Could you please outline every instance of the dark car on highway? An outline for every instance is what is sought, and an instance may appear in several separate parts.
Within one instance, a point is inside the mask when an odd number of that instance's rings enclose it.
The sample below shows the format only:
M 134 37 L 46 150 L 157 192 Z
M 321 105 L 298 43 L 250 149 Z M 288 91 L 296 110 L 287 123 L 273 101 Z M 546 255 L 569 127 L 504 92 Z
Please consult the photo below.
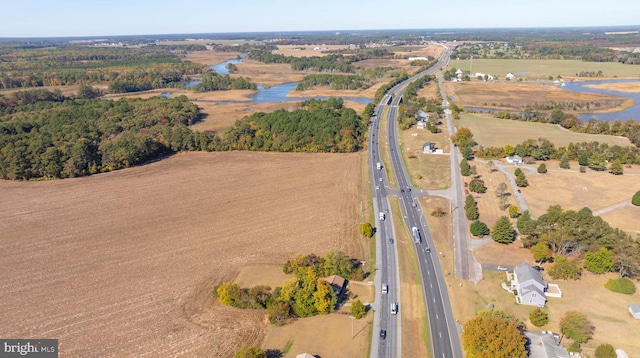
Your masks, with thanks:
M 387 330 L 381 330 L 380 333 L 380 338 L 384 340 L 385 339 L 386 339 L 387 332 L 385 331 Z

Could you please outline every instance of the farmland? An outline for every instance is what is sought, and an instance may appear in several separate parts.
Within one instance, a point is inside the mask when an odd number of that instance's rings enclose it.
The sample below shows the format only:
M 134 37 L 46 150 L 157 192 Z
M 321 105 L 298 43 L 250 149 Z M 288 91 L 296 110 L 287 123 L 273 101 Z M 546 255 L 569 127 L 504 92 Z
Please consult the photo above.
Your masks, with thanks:
M 477 82 L 445 82 L 444 87 L 446 92 L 458 106 L 485 107 L 506 110 L 520 109 L 525 106 L 532 106 L 549 102 L 562 103 L 581 103 L 584 107 L 589 102 L 594 110 L 601 111 L 614 109 L 619 110 L 633 104 L 632 100 L 621 97 L 592 93 L 577 92 L 564 90 L 554 85 L 531 82 L 520 83 L 508 82 Z
M 542 78 L 546 79 L 550 76 L 556 77 L 561 76 L 565 79 L 576 78 L 576 73 L 583 72 L 595 72 L 602 71 L 605 78 L 633 78 L 637 79 L 640 71 L 637 66 L 627 65 L 616 62 L 588 62 L 577 60 L 518 60 L 474 59 L 472 65 L 472 71 L 496 75 L 502 80 L 507 73 L 513 73 L 516 77 L 531 78 L 529 79 Z M 468 70 L 470 67 L 470 60 L 456 60 L 452 59 L 448 66 Z
M 474 135 L 475 141 L 479 144 L 486 147 L 492 146 L 497 147 L 501 147 L 507 144 L 514 146 L 528 139 L 546 138 L 557 146 L 566 146 L 570 143 L 589 142 L 596 141 L 612 145 L 629 146 L 630 142 L 627 138 L 604 135 L 580 133 L 569 131 L 559 126 L 551 124 L 527 122 L 518 121 L 495 118 L 490 115 L 480 114 L 461 113 L 461 119 L 457 121 L 457 128 L 464 127 L 469 128 Z
M 54 337 L 60 339 L 61 353 L 66 356 L 205 356 L 228 357 L 242 345 L 260 344 L 267 330 L 263 311 L 238 310 L 214 303 L 210 292 L 215 283 L 233 278 L 242 266 L 278 265 L 298 253 L 322 254 L 331 249 L 341 249 L 356 257 L 366 258 L 357 233 L 361 154 L 288 154 L 233 152 L 229 153 L 183 153 L 144 166 L 77 179 L 35 182 L 1 182 L 0 247 L 7 254 L 0 263 L 3 276 L 0 282 L 1 317 L 0 337 Z

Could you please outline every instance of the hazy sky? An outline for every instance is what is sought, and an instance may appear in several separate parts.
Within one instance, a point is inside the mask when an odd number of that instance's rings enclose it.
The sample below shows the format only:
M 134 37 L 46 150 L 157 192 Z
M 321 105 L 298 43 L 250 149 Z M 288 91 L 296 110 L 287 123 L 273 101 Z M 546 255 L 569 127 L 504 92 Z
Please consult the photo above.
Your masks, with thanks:
M 323 30 L 465 28 L 508 27 L 554 27 L 640 25 L 640 0 L 537 0 L 533 1 L 515 0 L 356 0 L 111 0 L 2 0 L 0 21 L 0 37 L 105 36 L 110 35 L 163 34 L 270 31 Z

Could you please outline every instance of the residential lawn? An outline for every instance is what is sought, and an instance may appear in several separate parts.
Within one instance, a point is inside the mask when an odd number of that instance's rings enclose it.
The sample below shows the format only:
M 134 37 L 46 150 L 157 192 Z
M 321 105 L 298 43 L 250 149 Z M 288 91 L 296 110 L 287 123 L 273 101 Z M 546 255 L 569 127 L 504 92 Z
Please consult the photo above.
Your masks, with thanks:
M 399 130 L 402 152 L 412 183 L 422 189 L 445 189 L 449 187 L 451 182 L 449 149 L 450 143 L 445 125 L 439 125 L 443 132 L 435 134 L 426 129 L 418 129 L 414 126 L 407 130 Z M 436 148 L 443 149 L 445 154 L 424 154 L 422 149 L 423 145 L 427 141 L 435 143 Z

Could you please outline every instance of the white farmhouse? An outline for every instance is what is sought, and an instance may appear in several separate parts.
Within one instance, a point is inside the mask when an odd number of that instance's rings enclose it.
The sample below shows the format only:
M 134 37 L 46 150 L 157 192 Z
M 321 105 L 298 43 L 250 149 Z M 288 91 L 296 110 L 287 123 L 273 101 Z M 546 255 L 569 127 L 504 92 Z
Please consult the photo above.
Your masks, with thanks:
M 506 161 L 509 163 L 516 164 L 520 164 L 522 163 L 522 159 L 520 156 L 516 155 L 514 155 L 506 157 Z
M 516 290 L 516 295 L 518 303 L 528 305 L 533 305 L 541 307 L 544 307 L 547 301 L 545 293 L 548 286 L 546 281 L 543 278 L 540 272 L 527 263 L 523 263 L 515 267 L 512 283 L 512 287 Z

